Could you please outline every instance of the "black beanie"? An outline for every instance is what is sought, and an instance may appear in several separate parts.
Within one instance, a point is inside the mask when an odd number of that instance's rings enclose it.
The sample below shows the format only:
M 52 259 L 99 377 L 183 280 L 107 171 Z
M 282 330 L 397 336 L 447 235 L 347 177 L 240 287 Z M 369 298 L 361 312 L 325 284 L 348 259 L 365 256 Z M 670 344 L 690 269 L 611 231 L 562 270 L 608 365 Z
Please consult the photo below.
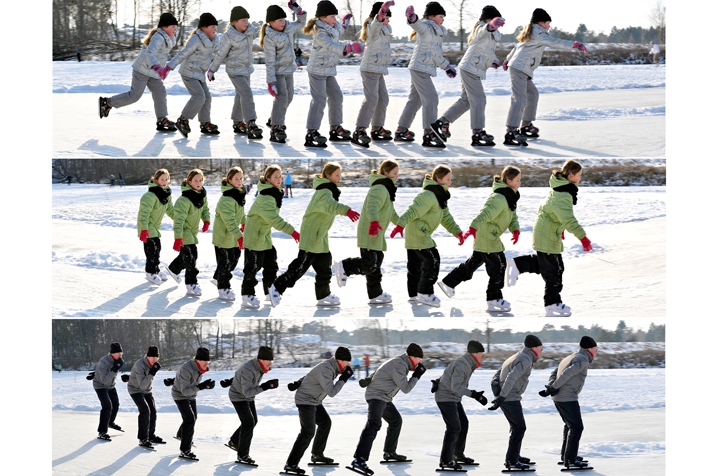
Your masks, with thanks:
M 410 343 L 406 351 L 408 356 L 419 358 L 423 359 L 423 351 L 421 347 L 417 344 L 414 343 Z
M 230 23 L 238 20 L 251 18 L 248 12 L 245 8 L 240 6 L 237 6 L 232 8 L 230 18 Z
M 378 1 L 373 4 L 369 17 L 373 17 L 377 15 L 379 12 L 383 4 L 383 2 Z M 392 14 L 389 8 L 386 15 L 387 16 L 391 18 Z
M 207 361 L 211 361 L 209 350 L 206 348 L 201 347 L 196 350 L 195 360 Z
M 481 15 L 479 19 L 481 21 L 487 19 L 495 18 L 497 17 L 501 17 L 500 13 L 495 7 L 491 5 L 486 5 L 488 6 L 483 7 Z
M 430 2 L 426 5 L 423 17 L 427 18 L 426 17 L 430 16 L 437 15 L 446 15 L 446 12 L 442 6 L 437 2 Z
M 267 10 L 266 15 L 266 22 L 274 21 L 283 18 L 287 18 L 285 11 L 280 6 L 276 5 L 270 5 Z
M 338 360 L 347 361 L 351 361 L 352 357 L 350 351 L 345 347 L 338 347 L 335 353 L 335 359 Z
M 551 17 L 549 15 L 545 10 L 540 8 L 536 8 L 533 12 L 532 17 L 530 21 L 530 23 L 537 23 L 545 21 L 552 21 Z
M 202 13 L 200 17 L 199 22 L 197 28 L 208 27 L 208 26 L 217 25 L 218 27 L 218 22 L 214 16 L 210 13 Z
M 542 342 L 541 341 L 537 336 L 533 335 L 530 334 L 525 337 L 524 344 L 526 347 L 531 348 L 542 346 Z
M 597 347 L 597 345 L 596 341 L 592 338 L 588 336 L 583 336 L 580 341 L 580 347 L 584 349 L 592 348 L 593 347 Z
M 469 340 L 467 347 L 467 351 L 468 353 L 472 353 L 485 352 L 485 350 L 483 346 L 480 342 L 475 340 L 471 340 L 470 342 Z
M 146 356 L 149 357 L 159 357 L 159 351 L 157 346 L 152 346 L 149 346 Z
M 319 17 L 333 15 L 338 15 L 338 10 L 332 2 L 328 0 L 320 0 L 317 5 L 315 17 Z
M 161 14 L 158 24 L 158 28 L 160 28 L 173 25 L 178 25 L 178 21 L 177 20 L 172 13 L 170 13 L 166 12 Z
M 120 343 L 116 342 L 110 344 L 110 352 L 108 353 L 119 353 L 123 352 L 123 350 Z
M 274 359 L 274 355 L 273 351 L 270 347 L 266 346 L 261 346 L 258 351 L 257 358 L 261 360 L 266 360 L 273 361 Z

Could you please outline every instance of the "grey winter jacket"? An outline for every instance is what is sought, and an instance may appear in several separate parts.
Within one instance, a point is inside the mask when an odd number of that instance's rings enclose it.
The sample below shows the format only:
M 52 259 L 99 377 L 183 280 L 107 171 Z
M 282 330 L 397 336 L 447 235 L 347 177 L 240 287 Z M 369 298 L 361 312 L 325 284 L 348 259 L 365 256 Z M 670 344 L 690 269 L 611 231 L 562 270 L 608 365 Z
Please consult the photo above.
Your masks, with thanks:
M 343 57 L 344 45 L 338 41 L 344 30 L 340 22 L 336 22 L 335 27 L 331 27 L 326 23 L 320 20 L 316 20 L 312 48 L 307 67 L 308 73 L 319 76 L 335 76 L 337 72 L 336 66 L 341 58 Z
M 254 40 L 257 36 L 259 31 L 255 26 L 249 25 L 245 32 L 240 32 L 231 25 L 221 37 L 218 49 L 208 69 L 217 72 L 223 62 L 225 65 L 225 70 L 228 75 L 245 76 L 249 76 L 254 71 L 252 46 Z
M 383 25 L 377 14 L 368 25 L 366 35 L 365 49 L 361 60 L 360 71 L 384 74 L 388 75 L 388 68 L 391 58 L 391 47 L 390 42 L 392 33 L 392 29 L 390 25 Z
M 270 25 L 266 25 L 265 35 L 263 40 L 265 56 L 266 78 L 267 85 L 268 84 L 276 81 L 276 76 L 286 76 L 294 73 L 297 69 L 296 60 L 293 43 L 295 35 L 305 26 L 307 14 L 305 12 L 297 17 L 297 21 L 293 22 L 287 22 L 283 32 L 279 32 L 270 27 Z
M 133 69 L 145 75 L 156 79 L 160 79 L 158 73 L 151 68 L 154 65 L 164 66 L 168 59 L 171 51 L 176 45 L 176 38 L 170 38 L 160 27 L 151 38 L 148 45 L 143 45 L 140 52 L 132 65 Z
M 114 360 L 109 353 L 101 358 L 96 366 L 93 380 L 93 385 L 94 389 L 110 389 L 115 387 L 115 381 L 118 373 L 110 370 L 114 364 Z
M 488 23 L 482 21 L 477 27 L 472 39 L 469 44 L 465 54 L 458 65 L 460 69 L 476 75 L 482 80 L 486 79 L 486 70 L 491 67 L 494 61 L 498 59 L 495 53 L 496 46 L 501 37 L 501 33 L 497 30 L 493 31 L 488 31 Z
M 589 365 L 593 360 L 593 356 L 585 349 L 581 349 L 562 360 L 557 368 L 553 370 L 549 378 L 549 385 L 560 390 L 557 394 L 552 396 L 553 401 L 558 402 L 566 402 L 578 400 L 578 396 L 581 391 L 586 379 Z
M 334 381 L 341 373 L 334 356 L 314 366 L 308 374 L 301 378 L 301 386 L 296 390 L 295 399 L 296 405 L 320 405 L 327 396 L 333 397 L 338 394 L 345 384 L 342 380 Z
M 493 377 L 492 384 L 499 384 L 501 391 L 497 396 L 505 397 L 505 401 L 520 401 L 523 394 L 528 384 L 533 364 L 537 361 L 537 356 L 529 347 L 524 347 L 521 351 L 507 359 Z
M 443 42 L 443 38 L 447 31 L 445 27 L 438 25 L 431 20 L 425 18 L 408 25 L 417 33 L 416 43 L 408 68 L 417 71 L 427 73 L 434 77 L 437 76 L 436 68 L 438 67 L 444 70 L 449 66 L 449 62 L 442 56 Z
M 572 50 L 574 41 L 569 40 L 565 40 L 552 37 L 547 30 L 542 27 L 538 24 L 532 24 L 533 30 L 529 41 L 518 43 L 507 56 L 508 66 L 523 72 L 532 78 L 535 70 L 540 64 L 542 55 L 546 47 L 564 50 Z
M 198 385 L 202 378 L 202 374 L 195 360 L 192 359 L 181 366 L 179 370 L 176 373 L 175 380 L 171 390 L 172 398 L 175 400 L 195 400 L 196 396 L 199 391 Z
M 206 82 L 206 74 L 219 47 L 220 40 L 223 35 L 216 34 L 214 39 L 209 39 L 201 29 L 197 29 L 195 33 L 190 36 L 183 49 L 166 64 L 173 70 L 181 63 L 179 72 L 182 76 Z
M 477 362 L 470 353 L 465 353 L 463 356 L 455 360 L 448 365 L 440 378 L 439 387 L 435 394 L 435 402 L 460 402 L 463 396 L 467 396 L 471 395 L 471 391 L 468 387 L 470 379 L 474 371 L 477 367 Z
M 152 388 L 154 377 L 154 375 L 150 374 L 151 367 L 148 362 L 146 357 L 139 358 L 132 367 L 128 383 L 127 384 L 127 389 L 129 394 L 147 394 L 152 392 Z
M 256 395 L 264 391 L 258 386 L 261 382 L 264 372 L 256 357 L 245 363 L 236 371 L 228 393 L 230 401 L 234 402 L 249 401 L 254 401 Z
M 419 379 L 414 376 L 408 379 L 406 378 L 411 368 L 410 359 L 406 352 L 385 362 L 373 373 L 370 383 L 366 389 L 365 396 L 365 401 L 376 399 L 387 402 L 391 402 L 394 396 L 400 391 L 407 394 L 414 388 Z

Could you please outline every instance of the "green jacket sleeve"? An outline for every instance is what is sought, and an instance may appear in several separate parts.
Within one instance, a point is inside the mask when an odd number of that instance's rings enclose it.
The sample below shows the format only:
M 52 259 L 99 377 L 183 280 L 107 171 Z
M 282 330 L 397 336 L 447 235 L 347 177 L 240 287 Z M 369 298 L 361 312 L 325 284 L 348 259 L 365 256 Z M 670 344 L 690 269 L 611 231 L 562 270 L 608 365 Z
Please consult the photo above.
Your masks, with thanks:
M 319 198 L 318 206 L 323 208 L 327 214 L 334 215 L 341 215 L 345 216 L 350 208 L 349 206 L 341 203 L 337 201 L 333 198 L 331 193 L 327 191 L 329 193 L 323 193 Z
M 204 221 L 210 222 L 211 220 L 211 216 L 208 205 L 208 201 L 205 197 L 203 204 L 201 212 L 201 216 L 203 222 Z
M 586 236 L 586 232 L 582 229 L 574 215 L 573 210 L 572 197 L 567 193 L 564 198 L 561 197 L 557 200 L 555 200 L 553 210 L 558 219 L 564 228 L 581 240 L 582 238 Z
M 235 200 L 231 199 L 232 200 L 219 200 L 216 209 L 216 215 L 220 215 L 228 232 L 233 236 L 234 240 L 238 240 L 243 235 L 240 230 L 239 222 L 236 218 L 235 207 Z
M 174 217 L 173 230 L 175 239 L 183 239 L 183 232 L 184 224 L 188 215 L 189 207 L 193 206 L 189 200 L 185 198 L 180 197 L 174 204 Z
M 462 232 L 459 226 L 455 221 L 450 212 L 447 206 L 446 208 L 442 210 L 442 216 L 441 223 L 444 228 L 453 235 L 456 236 Z
M 149 230 L 149 220 L 151 212 L 157 200 L 156 195 L 149 193 L 145 193 L 140 200 L 140 205 L 138 215 L 138 230 Z
M 481 225 L 494 220 L 497 215 L 499 215 L 501 207 L 498 200 L 502 200 L 506 202 L 505 198 L 495 194 L 491 194 L 486 201 L 483 207 L 473 221 L 472 221 L 470 226 L 475 229 L 480 229 Z
M 278 207 L 273 206 L 269 206 L 271 207 L 266 207 L 261 210 L 261 215 L 271 227 L 278 230 L 290 235 L 295 231 L 294 227 L 281 218 Z
M 397 225 L 398 225 L 404 228 L 410 222 L 426 214 L 432 204 L 431 200 L 437 200 L 432 192 L 421 192 L 414 198 L 413 202 L 403 214 L 399 217 Z
M 362 215 L 365 215 L 368 222 L 379 221 L 380 218 L 379 211 L 382 205 L 388 199 L 388 191 L 383 187 L 374 186 L 370 188 L 363 205 L 361 212 Z
M 508 228 L 511 232 L 520 229 L 518 218 L 516 211 L 512 211 L 511 214 L 511 220 Z
M 174 207 L 170 198 L 167 203 L 167 205 L 165 213 L 168 216 L 173 219 L 174 217 Z

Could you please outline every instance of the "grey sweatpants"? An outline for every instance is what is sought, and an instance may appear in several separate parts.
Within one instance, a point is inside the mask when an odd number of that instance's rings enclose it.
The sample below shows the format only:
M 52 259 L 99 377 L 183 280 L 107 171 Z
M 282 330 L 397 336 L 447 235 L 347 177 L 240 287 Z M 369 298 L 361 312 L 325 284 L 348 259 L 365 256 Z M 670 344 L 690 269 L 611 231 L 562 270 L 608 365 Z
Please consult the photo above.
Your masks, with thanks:
M 210 122 L 211 100 L 211 95 L 205 81 L 181 76 L 184 84 L 191 96 L 189 100 L 182 111 L 182 115 L 187 118 L 192 120 L 198 114 L 198 118 L 200 123 Z
M 509 68 L 512 89 L 511 102 L 506 124 L 507 128 L 518 128 L 521 122 L 531 122 L 535 120 L 537 107 L 539 98 L 539 93 L 531 78 L 525 73 L 513 68 Z
M 409 128 L 413 121 L 416 115 L 418 110 L 422 107 L 423 130 L 430 130 L 430 124 L 436 121 L 438 117 L 438 95 L 429 73 L 427 73 L 410 70 L 411 82 L 409 97 L 407 102 L 399 119 L 398 124 L 401 128 Z
M 250 84 L 250 76 L 238 75 L 228 75 L 233 84 L 235 89 L 235 97 L 231 117 L 234 122 L 246 122 L 257 119 L 253 95 Z
M 311 97 L 311 101 L 306 126 L 307 129 L 319 129 L 321 124 L 326 104 L 328 105 L 329 123 L 330 126 L 341 125 L 343 121 L 343 97 L 342 92 L 334 76 L 318 76 L 308 72 Z
M 271 120 L 273 125 L 285 125 L 285 118 L 288 107 L 293 100 L 294 92 L 294 81 L 293 74 L 288 75 L 277 75 L 275 83 L 278 91 L 278 97 L 274 99 L 271 114 Z
M 129 91 L 113 96 L 109 100 L 112 107 L 119 108 L 135 103 L 141 98 L 144 92 L 145 87 L 149 89 L 153 97 L 155 114 L 158 119 L 163 118 L 168 115 L 167 106 L 167 95 L 165 87 L 162 80 L 148 76 L 133 69 L 132 72 L 132 83 Z
M 360 108 L 356 122 L 356 126 L 366 128 L 371 125 L 376 128 L 384 127 L 385 123 L 386 114 L 389 101 L 389 97 L 385 82 L 384 75 L 380 73 L 368 72 L 361 71 L 361 76 L 363 85 L 364 99 Z
M 485 115 L 486 97 L 481 79 L 477 75 L 460 69 L 460 75 L 462 86 L 462 92 L 461 96 L 443 115 L 448 121 L 452 123 L 469 110 L 470 112 L 470 121 L 472 129 L 485 129 Z

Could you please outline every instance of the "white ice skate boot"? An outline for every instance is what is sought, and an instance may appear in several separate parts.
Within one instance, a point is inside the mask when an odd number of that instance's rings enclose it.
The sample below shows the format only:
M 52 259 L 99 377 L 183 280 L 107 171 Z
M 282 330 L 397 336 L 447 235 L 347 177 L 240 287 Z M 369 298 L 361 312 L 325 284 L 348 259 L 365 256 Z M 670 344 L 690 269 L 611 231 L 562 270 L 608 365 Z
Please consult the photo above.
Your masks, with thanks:
M 177 274 L 173 273 L 167 266 L 165 269 L 166 273 L 170 276 L 179 284 L 181 283 L 181 277 Z
M 493 300 L 487 301 L 487 312 L 507 312 L 511 310 L 510 303 L 503 299 Z
M 442 281 L 438 281 L 438 285 L 440 288 L 448 298 L 450 298 L 454 297 L 455 293 L 455 289 L 449 286 Z
M 408 301 L 410 303 L 417 303 L 419 302 L 417 296 L 409 296 Z
M 242 295 L 242 302 L 241 307 L 247 308 L 250 309 L 259 309 L 260 307 L 260 303 L 257 298 L 253 295 Z
M 161 270 L 158 274 L 158 275 L 162 282 L 167 281 L 168 279 L 168 277 L 166 273 L 162 271 Z
M 556 303 L 558 304 L 553 304 L 545 307 L 546 317 L 567 317 L 571 316 L 571 308 L 563 303 Z
M 343 266 L 342 261 L 338 261 L 333 263 L 334 271 L 337 283 L 340 288 L 346 285 L 347 279 Z
M 371 304 L 387 304 L 392 302 L 392 296 L 384 292 L 382 294 L 374 298 L 369 299 L 368 303 Z
M 508 288 L 515 285 L 520 273 L 515 263 L 515 260 L 511 258 L 507 258 L 506 274 L 505 278 Z
M 281 295 L 276 289 L 274 285 L 272 284 L 268 291 L 269 291 L 269 297 L 272 307 L 274 307 L 278 306 L 281 300 Z
M 430 295 L 418 293 L 417 296 L 417 302 L 433 307 L 440 307 L 440 299 L 433 294 Z
M 331 307 L 340 306 L 340 298 L 331 292 L 329 295 L 321 299 L 317 300 L 316 307 L 322 307 L 326 306 Z
M 198 284 L 188 284 L 186 285 L 187 291 L 187 295 L 190 296 L 201 296 L 201 289 Z
M 220 300 L 231 301 L 235 301 L 236 297 L 234 292 L 230 289 L 226 288 L 228 289 L 219 289 L 218 291 Z
M 217 287 L 218 287 L 218 281 L 216 279 L 212 278 L 211 280 L 210 278 L 210 283 Z
M 163 284 L 161 279 L 157 274 L 145 273 L 145 279 L 151 283 L 157 285 Z

